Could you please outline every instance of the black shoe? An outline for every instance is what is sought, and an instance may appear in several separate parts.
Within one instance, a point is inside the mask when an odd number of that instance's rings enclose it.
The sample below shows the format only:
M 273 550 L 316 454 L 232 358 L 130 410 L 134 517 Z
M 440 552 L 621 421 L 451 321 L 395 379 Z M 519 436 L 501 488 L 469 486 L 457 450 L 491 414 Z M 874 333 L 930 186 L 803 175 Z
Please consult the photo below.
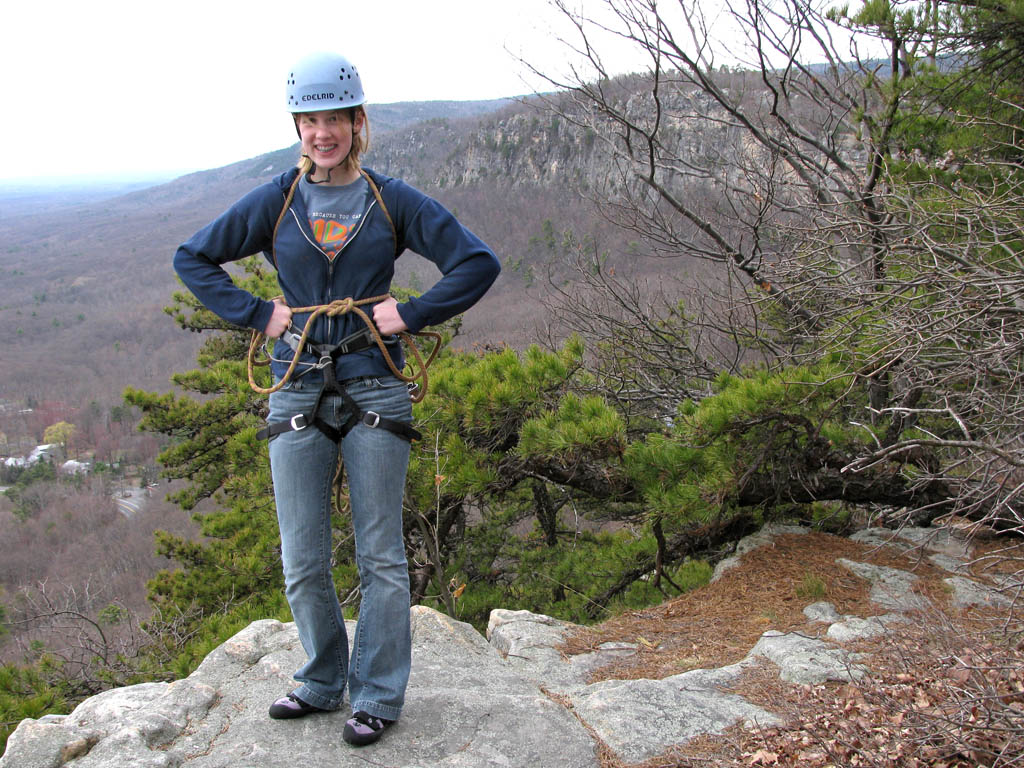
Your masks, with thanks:
M 269 708 L 269 714 L 271 718 L 278 719 L 289 719 L 302 717 L 313 713 L 327 711 L 305 702 L 292 693 L 289 694 L 275 701 Z
M 343 733 L 344 740 L 351 745 L 360 746 L 371 744 L 380 738 L 386 728 L 392 725 L 395 721 L 376 717 L 362 711 L 356 711 L 346 722 Z

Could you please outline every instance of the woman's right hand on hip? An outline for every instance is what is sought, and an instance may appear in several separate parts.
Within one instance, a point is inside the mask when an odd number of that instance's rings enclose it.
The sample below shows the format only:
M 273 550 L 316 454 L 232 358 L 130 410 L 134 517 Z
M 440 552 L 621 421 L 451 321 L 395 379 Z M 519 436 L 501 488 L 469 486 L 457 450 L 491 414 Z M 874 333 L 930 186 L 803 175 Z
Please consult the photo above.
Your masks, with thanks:
M 280 298 L 273 299 L 274 309 L 271 317 L 264 331 L 265 336 L 272 338 L 277 338 L 291 325 L 292 311 Z

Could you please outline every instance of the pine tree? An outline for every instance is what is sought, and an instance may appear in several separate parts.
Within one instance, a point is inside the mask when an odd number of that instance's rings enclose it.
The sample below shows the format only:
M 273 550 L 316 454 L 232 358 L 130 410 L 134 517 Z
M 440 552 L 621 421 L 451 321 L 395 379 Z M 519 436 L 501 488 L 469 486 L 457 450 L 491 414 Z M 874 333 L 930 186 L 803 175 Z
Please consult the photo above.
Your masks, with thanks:
M 187 674 L 210 649 L 255 618 L 289 618 L 282 595 L 283 581 L 279 558 L 279 545 L 266 445 L 254 438 L 266 415 L 266 400 L 250 390 L 245 366 L 250 332 L 228 326 L 198 304 L 190 294 L 177 293 L 169 311 L 183 328 L 210 334 L 198 357 L 199 368 L 173 376 L 173 382 L 190 395 L 156 394 L 128 389 L 124 399 L 144 412 L 139 428 L 168 436 L 172 442 L 159 458 L 165 478 L 188 480 L 188 484 L 171 498 L 187 511 L 208 500 L 215 509 L 196 516 L 204 541 L 195 542 L 163 532 L 157 534 L 157 551 L 177 563 L 177 568 L 159 573 L 149 584 L 149 595 L 156 611 L 147 628 L 159 642 L 152 655 L 172 662 L 171 674 Z M 265 272 L 255 257 L 244 262 L 246 274 L 239 284 L 255 294 L 268 298 L 279 293 L 273 273 Z M 265 387 L 268 383 L 266 369 L 256 371 Z

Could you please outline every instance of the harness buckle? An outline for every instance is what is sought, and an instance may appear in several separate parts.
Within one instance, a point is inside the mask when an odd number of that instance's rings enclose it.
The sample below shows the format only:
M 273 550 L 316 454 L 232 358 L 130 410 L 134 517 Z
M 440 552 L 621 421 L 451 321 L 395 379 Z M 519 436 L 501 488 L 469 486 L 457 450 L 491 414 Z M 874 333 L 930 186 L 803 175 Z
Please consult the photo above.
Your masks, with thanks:
M 301 431 L 309 426 L 305 414 L 297 414 L 290 419 L 290 424 L 293 431 Z
M 297 333 L 293 330 L 294 326 L 290 326 L 278 337 L 287 344 L 294 352 L 298 353 L 300 346 L 301 338 L 301 334 Z
M 371 411 L 366 411 L 361 420 L 363 424 L 371 428 L 375 428 L 379 425 L 381 417 L 378 413 Z M 369 417 L 373 417 L 371 422 L 366 419 Z

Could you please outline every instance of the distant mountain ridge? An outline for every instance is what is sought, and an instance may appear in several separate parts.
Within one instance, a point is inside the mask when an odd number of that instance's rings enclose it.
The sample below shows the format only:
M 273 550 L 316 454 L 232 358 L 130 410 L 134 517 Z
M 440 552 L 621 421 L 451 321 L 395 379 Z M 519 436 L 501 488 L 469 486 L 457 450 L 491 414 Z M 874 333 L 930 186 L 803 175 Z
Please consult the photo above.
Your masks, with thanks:
M 47 184 L 16 181 L 0 183 L 0 221 L 14 217 L 51 211 L 58 209 L 100 201 L 150 187 L 165 182 L 165 176 L 145 180 L 127 180 L 59 179 Z
M 57 207 L 57 200 L 43 212 L 0 218 L 0 325 L 0 355 L 5 361 L 2 396 L 15 402 L 29 397 L 115 404 L 126 386 L 167 392 L 172 372 L 192 369 L 202 337 L 182 332 L 164 311 L 180 284 L 171 266 L 176 247 L 253 188 L 296 164 L 298 144 L 214 169 L 188 174 L 163 184 L 104 199 Z M 467 312 L 456 346 L 508 344 L 519 349 L 549 331 L 544 302 L 547 272 L 554 260 L 568 258 L 563 245 L 576 237 L 598 243 L 618 263 L 648 275 L 678 268 L 654 257 L 645 261 L 626 242 L 633 237 L 604 220 L 580 191 L 605 181 L 611 172 L 603 146 L 574 119 L 545 110 L 551 96 L 471 102 L 420 102 L 369 106 L 372 142 L 364 164 L 384 174 L 399 177 L 438 199 L 496 251 L 505 269 L 484 300 Z M 417 291 L 427 289 L 439 277 L 434 265 L 409 252 L 396 262 L 396 285 Z M 626 96 L 632 82 L 620 85 Z
M 209 169 L 172 177 L 163 172 L 123 179 L 113 178 L 92 179 L 83 177 L 34 180 L 0 181 L 0 221 L 17 216 L 51 212 L 56 209 L 93 203 L 168 184 L 173 184 L 176 179 L 216 172 L 221 169 Z M 439 118 L 459 119 L 491 113 L 516 102 L 515 98 L 496 99 L 460 102 L 446 101 L 401 102 L 368 106 L 374 135 L 381 135 L 405 128 L 418 122 Z M 278 153 L 288 154 L 290 162 L 294 161 L 294 146 L 289 148 L 274 151 L 257 157 L 268 158 L 275 168 L 280 165 Z M 222 168 L 232 168 L 236 163 Z
M 192 366 L 200 338 L 180 331 L 163 312 L 178 284 L 170 263 L 176 246 L 249 190 L 295 164 L 298 157 L 297 144 L 222 167 L 189 174 L 163 184 L 102 199 L 77 199 L 56 193 L 42 212 L 0 217 L 0 320 L 7 332 L 0 336 L 0 354 L 5 360 L 3 396 L 20 400 L 30 393 L 59 399 L 99 397 L 116 401 L 125 385 L 166 390 L 170 373 Z M 437 196 L 502 254 L 523 249 L 528 234 L 510 239 L 503 233 L 520 229 L 505 225 L 503 218 L 522 220 L 495 186 L 470 185 L 454 192 L 438 190 L 432 181 L 445 175 L 442 167 L 457 146 L 485 146 L 480 134 L 494 133 L 497 117 L 526 109 L 513 98 L 474 102 L 418 102 L 369 106 L 372 135 L 366 165 L 404 178 Z M 399 261 L 398 284 L 430 285 L 433 267 L 412 254 Z M 516 309 L 498 312 L 472 340 L 507 338 L 506 328 L 522 326 Z M 532 206 L 542 212 L 550 204 L 541 197 Z

